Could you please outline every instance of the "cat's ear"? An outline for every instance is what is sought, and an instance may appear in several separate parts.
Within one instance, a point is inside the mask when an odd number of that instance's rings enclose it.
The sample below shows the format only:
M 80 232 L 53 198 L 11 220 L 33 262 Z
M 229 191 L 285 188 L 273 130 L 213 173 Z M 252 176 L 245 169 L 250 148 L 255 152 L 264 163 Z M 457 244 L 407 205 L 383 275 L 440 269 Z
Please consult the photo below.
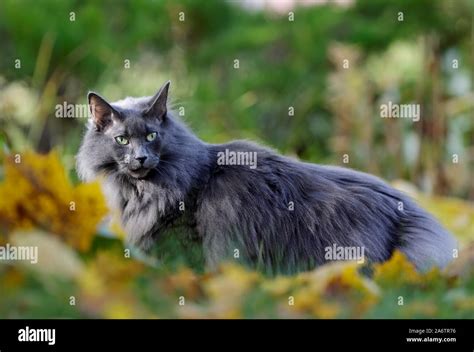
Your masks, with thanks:
M 145 112 L 145 116 L 149 116 L 154 117 L 162 121 L 166 118 L 167 110 L 168 91 L 171 82 L 167 81 L 160 89 L 151 99 L 149 108 Z
M 92 92 L 89 92 L 88 95 L 89 108 L 91 113 L 92 119 L 98 131 L 102 131 L 109 125 L 113 122 L 114 114 L 118 114 L 115 111 L 106 100 L 96 93 Z

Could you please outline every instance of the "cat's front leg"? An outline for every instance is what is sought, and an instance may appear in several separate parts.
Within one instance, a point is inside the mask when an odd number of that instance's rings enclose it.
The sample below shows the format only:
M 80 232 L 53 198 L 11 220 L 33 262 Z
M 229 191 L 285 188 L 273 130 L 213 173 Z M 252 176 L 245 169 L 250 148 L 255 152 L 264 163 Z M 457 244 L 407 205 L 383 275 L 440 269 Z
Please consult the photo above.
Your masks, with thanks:
M 127 207 L 122 211 L 122 223 L 127 235 L 126 241 L 131 245 L 145 252 L 149 252 L 161 232 L 162 232 L 161 219 L 157 216 L 158 212 L 156 208 L 153 204 L 149 204 L 148 207 L 143 206 Z

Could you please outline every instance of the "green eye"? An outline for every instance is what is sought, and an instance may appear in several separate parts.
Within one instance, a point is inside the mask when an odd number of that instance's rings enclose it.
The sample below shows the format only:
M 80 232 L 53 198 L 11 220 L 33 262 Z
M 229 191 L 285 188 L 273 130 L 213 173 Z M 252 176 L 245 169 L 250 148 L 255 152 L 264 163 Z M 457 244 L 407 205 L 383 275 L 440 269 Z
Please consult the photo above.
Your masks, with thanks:
M 152 141 L 156 138 L 157 133 L 155 132 L 151 132 L 153 133 L 149 133 L 146 137 L 147 141 L 151 142 Z
M 116 142 L 121 145 L 127 145 L 129 142 L 129 140 L 123 136 L 119 136 L 115 137 Z

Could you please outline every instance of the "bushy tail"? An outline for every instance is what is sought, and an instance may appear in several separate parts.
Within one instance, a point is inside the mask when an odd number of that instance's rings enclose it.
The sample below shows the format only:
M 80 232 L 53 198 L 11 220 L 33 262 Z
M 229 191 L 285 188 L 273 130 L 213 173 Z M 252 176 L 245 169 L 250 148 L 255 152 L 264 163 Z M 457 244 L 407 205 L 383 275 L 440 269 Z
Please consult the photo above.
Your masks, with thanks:
M 458 244 L 455 238 L 447 231 L 443 228 L 441 224 L 430 215 L 416 206 L 411 211 L 407 212 L 408 216 L 404 219 L 403 224 L 400 244 L 398 249 L 406 255 L 410 261 L 416 265 L 417 269 L 423 271 L 435 266 L 443 268 L 457 256 Z

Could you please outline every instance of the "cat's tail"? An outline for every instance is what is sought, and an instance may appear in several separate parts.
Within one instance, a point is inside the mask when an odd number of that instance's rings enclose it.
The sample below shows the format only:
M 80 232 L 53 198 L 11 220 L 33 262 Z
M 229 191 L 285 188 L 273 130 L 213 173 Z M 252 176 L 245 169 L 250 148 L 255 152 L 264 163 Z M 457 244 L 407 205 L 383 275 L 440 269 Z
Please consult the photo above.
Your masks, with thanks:
M 454 236 L 444 229 L 440 223 L 429 214 L 414 204 L 407 212 L 402 222 L 401 237 L 398 249 L 407 256 L 407 257 L 419 270 L 423 271 L 435 266 L 443 268 L 451 261 L 457 257 L 458 249 L 458 244 Z

